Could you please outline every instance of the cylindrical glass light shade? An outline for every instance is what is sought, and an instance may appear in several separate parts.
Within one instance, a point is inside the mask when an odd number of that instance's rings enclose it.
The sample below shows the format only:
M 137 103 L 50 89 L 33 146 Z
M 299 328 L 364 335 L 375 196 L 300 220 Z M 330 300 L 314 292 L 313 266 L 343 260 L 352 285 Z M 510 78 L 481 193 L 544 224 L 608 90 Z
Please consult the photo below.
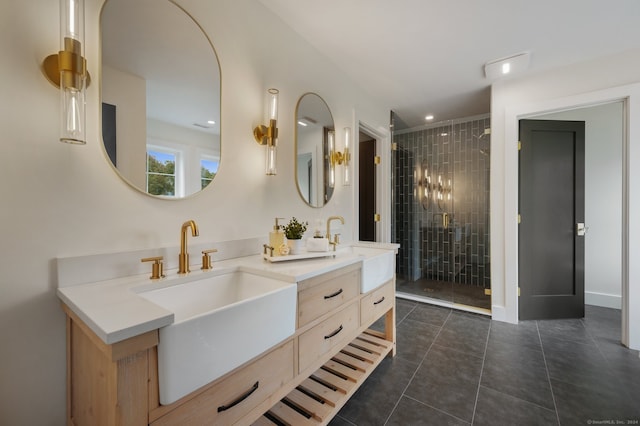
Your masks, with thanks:
M 265 171 L 266 175 L 277 175 L 276 163 L 277 155 L 276 145 L 277 139 L 273 139 L 273 143 L 267 143 L 266 150 L 266 166 Z
M 268 90 L 268 112 L 269 116 L 268 117 L 269 120 L 277 120 L 278 112 L 278 97 L 279 91 L 276 89 L 272 88 Z
M 86 120 L 85 103 L 86 63 L 84 57 L 84 0 L 61 0 L 60 6 L 61 14 L 61 50 L 58 55 L 58 62 L 60 73 L 60 94 L 61 104 L 60 127 L 60 141 L 69 143 L 86 144 L 86 133 L 85 124 Z
M 84 0 L 61 0 L 60 6 L 61 20 L 61 50 L 65 50 L 66 46 L 65 38 L 68 38 L 76 40 L 83 44 L 84 40 Z M 84 56 L 84 51 L 77 52 L 83 56 Z
M 64 83 L 70 79 L 64 74 L 69 74 L 69 71 L 61 71 L 60 97 L 61 101 L 60 132 L 60 141 L 68 143 L 81 144 L 86 144 L 85 122 L 86 118 L 85 107 L 85 93 L 84 89 L 78 90 L 76 86 L 68 86 Z
M 335 131 L 329 131 L 327 135 L 328 140 L 329 160 L 329 185 L 330 189 L 335 187 L 335 153 L 336 155 L 335 148 Z
M 349 186 L 351 182 L 351 175 L 350 171 L 351 165 L 351 127 L 344 127 L 344 139 L 345 137 L 344 146 L 344 163 L 343 186 Z

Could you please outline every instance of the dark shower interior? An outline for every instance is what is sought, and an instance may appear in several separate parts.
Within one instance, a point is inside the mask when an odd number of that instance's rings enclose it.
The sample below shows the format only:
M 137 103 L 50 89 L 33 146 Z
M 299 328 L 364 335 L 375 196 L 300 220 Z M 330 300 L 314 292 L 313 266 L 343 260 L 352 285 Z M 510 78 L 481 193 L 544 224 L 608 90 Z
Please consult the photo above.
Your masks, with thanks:
M 490 127 L 489 117 L 483 117 L 442 123 L 429 128 L 412 129 L 395 132 L 393 138 L 397 148 L 394 152 L 393 178 L 394 214 L 392 236 L 394 241 L 400 244 L 397 260 L 397 291 L 401 293 L 489 310 L 491 306 L 490 288 L 489 205 Z

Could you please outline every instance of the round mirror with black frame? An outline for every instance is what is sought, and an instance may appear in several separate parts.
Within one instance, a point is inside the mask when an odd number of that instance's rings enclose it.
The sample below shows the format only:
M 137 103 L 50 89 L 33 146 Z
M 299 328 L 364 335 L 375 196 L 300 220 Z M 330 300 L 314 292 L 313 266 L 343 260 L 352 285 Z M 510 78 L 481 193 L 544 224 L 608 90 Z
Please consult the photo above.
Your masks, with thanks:
M 218 170 L 221 158 L 220 117 L 220 94 L 221 86 L 220 67 L 215 50 L 210 40 L 196 21 L 180 6 L 171 0 L 105 0 L 100 17 L 102 66 L 101 73 L 102 129 L 105 152 L 115 169 L 126 182 L 142 192 L 168 199 L 180 199 L 198 192 L 210 184 Z
M 296 181 L 299 193 L 303 200 L 312 207 L 322 207 L 331 199 L 334 190 L 329 181 L 329 149 L 328 145 L 329 133 L 335 131 L 333 118 L 330 110 L 325 101 L 318 95 L 314 93 L 304 93 L 297 102 L 295 119 L 296 125 L 295 139 Z

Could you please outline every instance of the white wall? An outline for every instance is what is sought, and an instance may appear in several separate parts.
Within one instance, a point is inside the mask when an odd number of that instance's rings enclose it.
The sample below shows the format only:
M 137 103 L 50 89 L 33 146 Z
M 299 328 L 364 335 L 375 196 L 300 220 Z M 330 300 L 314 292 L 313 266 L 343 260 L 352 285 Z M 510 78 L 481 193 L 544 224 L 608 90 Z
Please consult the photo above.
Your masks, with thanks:
M 640 348 L 640 266 L 637 261 L 640 256 L 640 225 L 631 218 L 640 217 L 640 170 L 629 166 L 640 162 L 640 83 L 640 51 L 636 50 L 594 61 L 577 64 L 527 77 L 506 80 L 493 84 L 492 89 L 491 222 L 492 272 L 492 301 L 494 318 L 516 323 L 518 319 L 517 276 L 517 137 L 518 119 L 543 113 L 593 105 L 626 98 L 627 106 L 625 120 L 628 127 L 626 152 L 628 179 L 623 171 L 623 184 L 628 194 L 627 203 L 623 208 L 623 222 L 629 225 L 623 232 L 622 262 L 623 266 L 623 342 L 635 349 Z
M 585 239 L 585 304 L 620 309 L 622 305 L 622 261 L 622 179 L 623 115 L 624 111 L 622 101 L 603 105 L 549 114 L 533 117 L 537 119 L 564 120 L 574 120 L 585 121 L 585 223 L 588 229 Z
M 42 75 L 38 65 L 46 55 L 59 50 L 58 2 L 40 0 L 31 2 L 0 2 L 0 48 L 9 59 L 0 65 L 0 92 L 2 96 L 0 159 L 0 237 L 2 242 L 0 272 L 0 423 L 11 425 L 60 425 L 65 423 L 65 320 L 55 294 L 56 284 L 55 257 L 177 245 L 180 224 L 189 218 L 198 221 L 200 231 L 199 242 L 233 240 L 268 235 L 275 216 L 301 218 L 313 223 L 330 215 L 343 215 L 347 221 L 341 232 L 345 242 L 354 235 L 355 221 L 353 202 L 354 187 L 337 187 L 331 202 L 322 209 L 309 208 L 301 199 L 295 186 L 293 141 L 295 104 L 301 94 L 312 91 L 321 95 L 330 107 L 337 128 L 354 127 L 355 117 L 377 128 L 387 128 L 389 111 L 378 99 L 361 91 L 354 82 L 347 80 L 333 64 L 323 58 L 254 0 L 234 1 L 180 0 L 181 4 L 193 15 L 210 37 L 218 53 L 222 72 L 222 107 L 221 122 L 222 160 L 218 176 L 206 190 L 183 201 L 164 201 L 145 196 L 124 183 L 113 171 L 101 147 L 99 123 L 99 59 L 98 18 L 102 0 L 86 0 L 88 68 L 95 82 L 87 91 L 87 146 L 74 146 L 58 143 L 58 93 Z M 252 128 L 263 120 L 264 95 L 269 87 L 280 88 L 278 176 L 264 176 L 264 149 L 253 140 Z

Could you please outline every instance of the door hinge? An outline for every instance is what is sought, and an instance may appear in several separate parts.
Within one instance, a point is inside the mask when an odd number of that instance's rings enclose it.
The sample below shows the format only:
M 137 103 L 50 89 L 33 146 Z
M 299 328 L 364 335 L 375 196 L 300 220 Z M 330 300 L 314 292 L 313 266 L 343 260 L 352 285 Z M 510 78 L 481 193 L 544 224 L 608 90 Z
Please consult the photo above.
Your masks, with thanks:
M 519 214 L 518 213 L 517 218 L 518 224 L 522 223 L 521 222 L 521 215 Z
M 393 151 L 397 151 L 398 149 L 398 144 L 394 142 L 394 143 L 391 144 L 391 150 Z
M 518 297 L 522 296 L 521 295 L 521 290 L 519 286 L 518 288 Z
M 486 288 L 484 289 L 484 293 L 486 296 L 490 296 L 491 294 L 491 290 L 490 288 Z
M 374 159 L 374 163 L 375 165 L 379 165 L 381 162 L 381 157 L 379 156 L 375 156 Z
M 522 148 L 522 142 L 520 141 L 518 141 L 518 150 L 520 151 Z
M 381 219 L 381 215 L 376 213 L 375 215 L 374 213 L 374 222 L 380 222 Z

